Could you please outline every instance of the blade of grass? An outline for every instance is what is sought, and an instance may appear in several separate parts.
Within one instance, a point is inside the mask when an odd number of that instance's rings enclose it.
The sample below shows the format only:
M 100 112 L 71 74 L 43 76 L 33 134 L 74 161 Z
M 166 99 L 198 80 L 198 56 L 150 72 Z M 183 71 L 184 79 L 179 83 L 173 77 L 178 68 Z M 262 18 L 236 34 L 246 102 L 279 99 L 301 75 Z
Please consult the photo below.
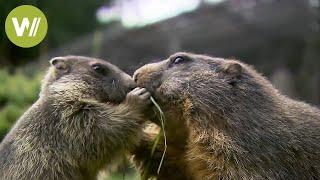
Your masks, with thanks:
M 162 130 L 161 128 L 164 139 L 164 149 L 159 166 L 157 172 L 159 174 L 161 169 L 161 165 L 162 166 L 166 151 L 167 147 L 167 142 L 165 130 L 165 116 L 162 110 L 159 105 L 151 95 L 150 99 L 155 106 L 158 110 L 160 115 L 160 119 Z M 153 146 L 152 151 L 152 156 L 154 152 L 158 143 L 159 143 L 160 136 L 158 135 Z

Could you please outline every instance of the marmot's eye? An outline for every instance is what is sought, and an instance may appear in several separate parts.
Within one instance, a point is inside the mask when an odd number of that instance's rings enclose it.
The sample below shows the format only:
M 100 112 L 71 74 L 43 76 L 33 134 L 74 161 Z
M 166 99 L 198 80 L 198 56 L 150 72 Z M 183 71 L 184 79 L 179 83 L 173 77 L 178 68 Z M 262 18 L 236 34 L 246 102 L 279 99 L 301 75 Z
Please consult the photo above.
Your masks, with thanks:
M 96 65 L 92 65 L 92 69 L 98 73 L 101 74 L 105 75 L 106 73 L 106 69 L 102 66 L 98 64 L 94 64 Z
M 180 57 L 176 57 L 173 61 L 174 64 L 179 64 L 185 61 L 185 58 L 178 56 Z

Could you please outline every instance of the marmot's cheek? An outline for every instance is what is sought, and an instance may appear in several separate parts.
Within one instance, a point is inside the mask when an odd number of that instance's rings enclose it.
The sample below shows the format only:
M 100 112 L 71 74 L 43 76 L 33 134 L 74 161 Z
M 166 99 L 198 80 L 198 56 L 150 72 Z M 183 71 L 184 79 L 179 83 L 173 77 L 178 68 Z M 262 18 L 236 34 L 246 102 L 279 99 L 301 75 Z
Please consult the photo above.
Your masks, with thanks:
M 159 97 L 161 98 L 163 95 L 163 89 L 162 91 L 161 87 L 156 88 L 155 91 L 151 94 L 155 94 L 154 95 L 156 98 Z
M 156 91 L 155 90 L 156 98 L 157 98 L 162 101 L 165 102 L 166 102 L 173 98 L 172 96 L 173 96 L 172 90 L 166 85 L 161 85 L 163 86 L 158 87 Z
M 156 80 L 152 82 L 151 84 L 151 88 L 154 92 L 155 91 L 160 88 L 162 84 L 160 83 L 162 82 Z
M 125 100 L 126 94 L 122 88 L 111 88 L 113 89 L 109 89 L 108 92 L 107 91 L 105 95 L 108 96 L 108 101 L 112 103 L 116 103 L 116 104 L 120 103 Z

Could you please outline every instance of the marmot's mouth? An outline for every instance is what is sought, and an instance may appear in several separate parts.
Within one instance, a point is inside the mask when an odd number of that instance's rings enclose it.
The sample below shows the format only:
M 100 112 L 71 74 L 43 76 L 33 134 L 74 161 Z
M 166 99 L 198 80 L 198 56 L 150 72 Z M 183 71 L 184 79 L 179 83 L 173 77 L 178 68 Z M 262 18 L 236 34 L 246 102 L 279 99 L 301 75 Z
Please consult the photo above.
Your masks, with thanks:
M 162 93 L 161 88 L 160 86 L 155 88 L 151 90 L 150 90 L 147 88 L 149 92 L 150 92 L 152 97 L 158 102 L 163 102 L 163 91 Z
M 158 92 L 159 92 L 159 90 L 162 84 L 162 82 L 160 82 L 156 80 L 154 81 L 150 84 L 150 87 L 151 91 Z
M 154 85 L 152 85 L 148 87 L 145 87 L 151 94 L 156 100 L 157 96 L 159 96 L 160 92 L 160 88 L 161 86 L 160 85 L 156 86 Z

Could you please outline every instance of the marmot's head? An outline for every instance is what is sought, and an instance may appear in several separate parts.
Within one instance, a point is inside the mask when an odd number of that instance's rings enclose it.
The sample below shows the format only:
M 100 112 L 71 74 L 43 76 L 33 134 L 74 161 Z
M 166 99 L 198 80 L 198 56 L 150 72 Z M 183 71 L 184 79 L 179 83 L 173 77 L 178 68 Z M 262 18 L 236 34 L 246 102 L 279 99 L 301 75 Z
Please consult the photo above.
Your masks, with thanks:
M 47 75 L 44 80 L 41 95 L 44 94 L 51 96 L 60 96 L 66 99 L 70 97 L 72 101 L 75 98 L 88 98 L 103 102 L 119 103 L 125 99 L 126 94 L 136 86 L 132 78 L 117 67 L 105 61 L 93 58 L 78 56 L 67 56 L 63 57 L 59 57 L 53 58 L 50 62 L 51 66 Z
M 260 75 L 251 68 L 241 62 L 233 60 L 226 60 L 219 58 L 214 58 L 207 56 L 188 53 L 176 53 L 167 59 L 157 63 L 148 64 L 137 70 L 134 74 L 134 78 L 138 85 L 147 88 L 164 109 L 165 111 L 174 109 L 179 110 L 183 114 L 190 114 L 202 116 L 207 115 L 211 117 L 206 119 L 217 119 L 212 117 L 225 117 L 237 111 L 242 111 L 249 106 L 258 106 L 263 102 L 267 102 L 263 99 L 267 96 L 267 91 L 273 89 L 270 84 Z M 173 117 L 180 117 L 176 115 Z

